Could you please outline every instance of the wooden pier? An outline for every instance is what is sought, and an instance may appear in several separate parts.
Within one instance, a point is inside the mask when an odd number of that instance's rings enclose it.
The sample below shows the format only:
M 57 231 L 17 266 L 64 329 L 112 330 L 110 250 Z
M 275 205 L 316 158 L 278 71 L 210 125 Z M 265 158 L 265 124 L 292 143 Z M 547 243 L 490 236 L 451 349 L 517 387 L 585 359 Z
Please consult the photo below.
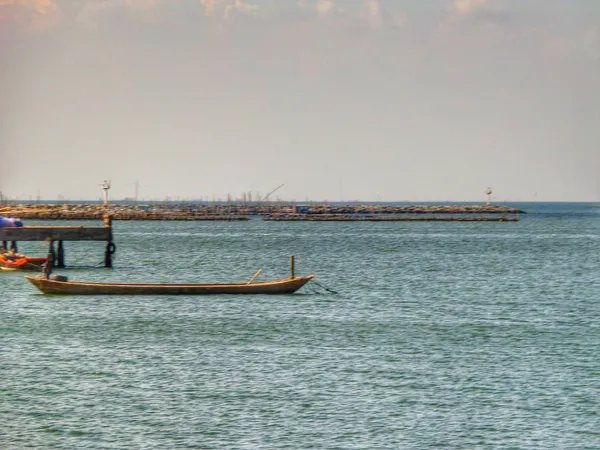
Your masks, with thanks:
M 50 246 L 49 254 L 52 254 L 52 259 L 55 267 L 61 268 L 65 268 L 65 256 L 64 241 L 102 241 L 107 242 L 105 253 L 105 267 L 112 268 L 112 255 L 116 252 L 116 247 L 113 241 L 112 224 L 112 218 L 109 216 L 104 216 L 104 226 L 95 227 L 83 226 L 31 226 L 0 228 L 0 240 L 4 248 L 8 249 L 10 241 L 10 248 L 18 252 L 18 242 L 31 241 L 35 241 L 48 242 Z M 54 242 L 58 242 L 57 250 L 54 247 Z

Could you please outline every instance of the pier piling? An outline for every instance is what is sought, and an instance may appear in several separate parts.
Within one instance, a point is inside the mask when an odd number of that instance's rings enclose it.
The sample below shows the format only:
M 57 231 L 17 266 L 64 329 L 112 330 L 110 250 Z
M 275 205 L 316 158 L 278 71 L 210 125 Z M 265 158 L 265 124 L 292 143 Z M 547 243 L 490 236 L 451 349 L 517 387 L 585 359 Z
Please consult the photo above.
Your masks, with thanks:
M 64 268 L 65 266 L 65 258 L 64 245 L 62 240 L 60 240 L 58 244 L 57 255 L 57 262 L 56 267 L 60 268 Z

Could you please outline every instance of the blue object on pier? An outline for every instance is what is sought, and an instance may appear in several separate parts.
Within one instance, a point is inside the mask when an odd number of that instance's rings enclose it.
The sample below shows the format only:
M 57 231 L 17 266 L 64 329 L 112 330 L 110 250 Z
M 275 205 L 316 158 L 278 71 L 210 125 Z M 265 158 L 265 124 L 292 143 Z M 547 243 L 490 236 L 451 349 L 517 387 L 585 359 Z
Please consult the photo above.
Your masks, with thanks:
M 23 223 L 20 219 L 3 217 L 4 216 L 0 216 L 0 228 L 5 227 L 22 227 Z

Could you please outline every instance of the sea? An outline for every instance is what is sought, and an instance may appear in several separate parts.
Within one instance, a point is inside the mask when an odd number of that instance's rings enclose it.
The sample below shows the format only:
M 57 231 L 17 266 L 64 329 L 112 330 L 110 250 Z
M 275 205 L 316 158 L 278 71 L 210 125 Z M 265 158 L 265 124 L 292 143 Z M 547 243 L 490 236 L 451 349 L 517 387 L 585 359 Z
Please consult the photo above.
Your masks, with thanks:
M 102 268 L 104 243 L 65 243 L 67 269 L 57 271 L 73 280 L 117 282 L 242 282 L 263 267 L 259 281 L 289 276 L 289 256 L 295 255 L 297 275 L 315 274 L 315 280 L 291 296 L 46 296 L 38 293 L 18 272 L 0 272 L 0 449 L 600 449 L 600 203 L 530 203 L 512 205 L 527 211 L 515 222 L 266 222 L 257 217 L 247 222 L 193 222 L 115 221 L 114 226 L 116 249 L 113 269 Z M 22 243 L 20 250 L 33 256 L 45 256 L 47 243 Z M 98 222 L 59 223 L 98 226 Z M 25 225 L 43 224 L 29 219 Z

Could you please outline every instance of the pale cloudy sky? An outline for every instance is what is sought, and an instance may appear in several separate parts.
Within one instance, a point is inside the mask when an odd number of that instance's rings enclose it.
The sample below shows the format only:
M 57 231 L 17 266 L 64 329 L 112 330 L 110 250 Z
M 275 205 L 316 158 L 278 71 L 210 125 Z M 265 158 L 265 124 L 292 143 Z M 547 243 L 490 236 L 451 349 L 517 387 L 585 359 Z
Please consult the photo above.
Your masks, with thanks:
M 112 179 L 114 199 L 134 195 L 134 181 L 139 180 L 141 198 L 224 198 L 250 191 L 264 194 L 284 182 L 277 195 L 284 199 L 345 200 L 482 201 L 484 188 L 492 186 L 497 201 L 600 200 L 600 0 L 0 0 L 0 190 L 9 196 L 81 199 L 98 199 L 100 181 Z

